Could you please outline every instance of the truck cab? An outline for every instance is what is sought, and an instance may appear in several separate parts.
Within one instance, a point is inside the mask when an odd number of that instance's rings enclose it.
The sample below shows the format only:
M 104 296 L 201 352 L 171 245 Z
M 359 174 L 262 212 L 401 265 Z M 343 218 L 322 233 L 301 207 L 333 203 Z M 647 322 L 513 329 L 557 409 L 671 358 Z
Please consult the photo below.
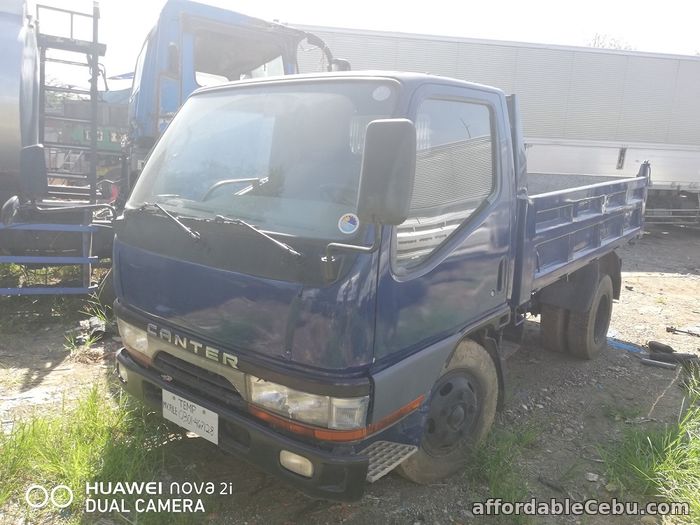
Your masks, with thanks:
M 591 358 L 604 343 L 613 296 L 619 296 L 619 265 L 612 250 L 640 233 L 646 178 L 528 196 L 516 103 L 498 89 L 447 78 L 412 73 L 354 72 L 250 80 L 198 90 L 189 98 L 154 148 L 117 224 L 113 259 L 117 297 L 115 309 L 125 347 L 117 356 L 117 372 L 127 391 L 161 409 L 163 416 L 286 480 L 312 496 L 341 500 L 359 499 L 365 486 L 395 468 L 419 484 L 435 481 L 462 468 L 475 444 L 485 437 L 504 395 L 499 345 L 505 329 L 521 324 L 523 312 L 552 311 L 559 323 L 553 341 L 565 348 L 568 321 L 572 354 L 581 349 Z M 550 286 L 558 286 L 563 295 L 544 294 Z
M 129 107 L 130 138 L 134 146 L 132 154 L 132 170 L 139 170 L 147 153 L 187 97 L 199 87 L 248 78 L 292 74 L 297 72 L 297 49 L 301 41 L 309 39 L 329 53 L 322 42 L 303 31 L 279 24 L 268 22 L 225 9 L 186 0 L 167 0 L 155 25 L 145 40 L 136 62 Z

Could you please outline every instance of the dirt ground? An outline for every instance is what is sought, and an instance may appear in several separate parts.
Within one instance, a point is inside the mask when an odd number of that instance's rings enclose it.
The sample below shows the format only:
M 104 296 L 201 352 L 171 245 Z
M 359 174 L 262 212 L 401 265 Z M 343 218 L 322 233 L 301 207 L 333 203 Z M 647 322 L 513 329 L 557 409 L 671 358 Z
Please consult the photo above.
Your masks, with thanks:
M 673 421 L 678 415 L 682 400 L 677 371 L 644 366 L 635 354 L 609 346 L 597 360 L 588 363 L 540 349 L 537 318 L 529 320 L 524 345 L 509 355 L 506 364 L 506 402 L 496 424 L 497 429 L 534 428 L 536 437 L 515 460 L 528 494 L 539 499 L 562 498 L 610 500 L 617 492 L 607 481 L 598 449 L 617 437 L 625 428 Z M 209 523 L 393 523 L 426 524 L 470 523 L 484 520 L 470 514 L 471 503 L 489 498 L 488 487 L 458 475 L 432 486 L 416 486 L 393 473 L 368 487 L 365 497 L 356 504 L 339 504 L 307 499 L 288 486 L 221 452 L 201 439 L 189 439 L 172 446 L 173 464 L 186 469 L 192 480 L 231 481 L 236 493 L 206 518 Z M 700 338 L 666 332 L 666 326 L 700 329 L 700 231 L 655 227 L 634 244 L 619 250 L 623 260 L 623 287 L 621 300 L 615 304 L 609 337 L 641 346 L 651 339 L 671 344 L 677 351 L 700 353 Z M 4 426 L 19 417 L 75 396 L 79 385 L 88 385 L 106 375 L 111 367 L 109 359 L 84 364 L 73 361 L 63 347 L 66 323 L 55 319 L 50 323 L 34 320 L 29 329 L 0 332 L 0 416 Z M 536 518 L 535 523 L 639 523 L 639 518 Z M 107 344 L 108 355 L 119 343 L 109 340 Z

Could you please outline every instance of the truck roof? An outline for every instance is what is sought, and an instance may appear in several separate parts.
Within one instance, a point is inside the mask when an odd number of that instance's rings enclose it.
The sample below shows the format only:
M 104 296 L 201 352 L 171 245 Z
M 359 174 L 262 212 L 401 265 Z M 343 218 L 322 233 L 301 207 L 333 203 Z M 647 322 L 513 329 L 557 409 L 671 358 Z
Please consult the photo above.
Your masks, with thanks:
M 300 39 L 304 37 L 306 31 L 275 22 L 271 22 L 241 13 L 228 8 L 190 0 L 167 0 L 159 14 L 159 18 L 168 17 L 177 20 L 187 16 L 204 22 L 216 24 L 224 33 L 232 27 L 243 26 L 254 28 L 281 31 L 296 36 Z
M 449 77 L 423 73 L 373 70 L 362 70 L 359 71 L 312 73 L 241 80 L 213 86 L 202 87 L 195 91 L 192 95 L 219 91 L 223 91 L 245 85 L 283 84 L 301 82 L 309 82 L 317 80 L 342 79 L 389 79 L 397 81 L 412 90 L 423 84 L 438 84 L 479 89 L 483 91 L 489 91 L 494 93 L 503 94 L 503 91 L 495 87 L 465 81 Z

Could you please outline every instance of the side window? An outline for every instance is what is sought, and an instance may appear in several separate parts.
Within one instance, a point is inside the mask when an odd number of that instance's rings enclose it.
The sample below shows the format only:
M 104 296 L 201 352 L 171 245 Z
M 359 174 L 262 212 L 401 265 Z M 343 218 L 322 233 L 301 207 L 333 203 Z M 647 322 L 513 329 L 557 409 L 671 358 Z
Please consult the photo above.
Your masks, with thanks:
M 425 260 L 462 224 L 480 208 L 495 189 L 493 142 L 491 128 L 491 114 L 487 105 L 452 100 L 428 99 L 420 105 L 416 118 L 417 144 L 416 173 L 414 190 L 408 219 L 396 229 L 396 264 L 399 269 L 407 269 L 416 266 Z

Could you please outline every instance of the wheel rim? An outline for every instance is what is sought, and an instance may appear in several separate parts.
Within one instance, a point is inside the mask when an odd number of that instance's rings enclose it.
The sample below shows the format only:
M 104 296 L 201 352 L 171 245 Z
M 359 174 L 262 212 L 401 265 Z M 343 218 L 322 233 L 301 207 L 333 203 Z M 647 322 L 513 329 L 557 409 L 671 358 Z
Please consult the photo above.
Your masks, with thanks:
M 427 420 L 423 444 L 427 452 L 432 455 L 445 455 L 462 446 L 464 442 L 472 437 L 480 410 L 475 381 L 466 371 L 454 371 L 442 377 L 434 388 Z
M 600 300 L 596 312 L 596 316 L 594 324 L 594 344 L 599 345 L 606 338 L 607 334 L 610 317 L 610 305 L 607 296 L 604 295 Z

